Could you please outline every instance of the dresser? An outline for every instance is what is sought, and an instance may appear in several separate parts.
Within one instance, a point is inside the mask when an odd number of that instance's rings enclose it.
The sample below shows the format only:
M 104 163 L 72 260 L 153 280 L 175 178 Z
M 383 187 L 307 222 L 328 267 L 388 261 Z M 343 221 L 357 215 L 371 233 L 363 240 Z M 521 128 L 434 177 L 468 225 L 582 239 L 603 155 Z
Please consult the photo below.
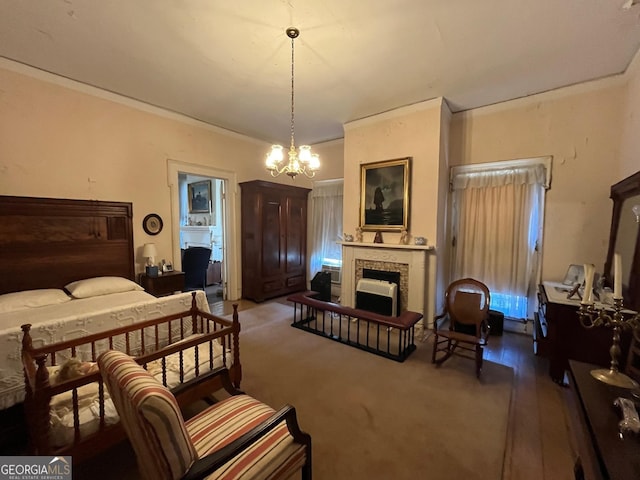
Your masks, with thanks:
M 620 439 L 618 426 L 621 416 L 613 406 L 614 400 L 618 397 L 633 399 L 629 390 L 608 385 L 593 378 L 590 371 L 599 367 L 591 364 L 570 360 L 570 392 L 565 398 L 567 403 L 570 427 L 577 448 L 578 458 L 576 462 L 575 479 L 594 480 L 614 479 L 619 480 L 636 480 L 640 478 L 640 438 L 630 434 Z
M 243 297 L 258 302 L 306 289 L 307 211 L 307 200 L 309 189 L 263 181 L 251 181 L 241 183 L 242 294 Z
M 535 354 L 549 359 L 549 373 L 554 382 L 565 384 L 565 373 L 569 366 L 569 359 L 600 365 L 609 368 L 611 360 L 609 353 L 613 337 L 613 332 L 611 328 L 599 327 L 591 329 L 584 328 L 580 322 L 577 312 L 580 305 L 579 299 L 567 299 L 566 286 L 552 282 L 543 282 L 538 289 L 539 308 L 534 317 L 534 350 Z M 624 331 L 621 335 L 621 348 L 622 352 L 619 358 L 619 367 L 622 371 L 626 363 L 631 337 L 630 332 Z

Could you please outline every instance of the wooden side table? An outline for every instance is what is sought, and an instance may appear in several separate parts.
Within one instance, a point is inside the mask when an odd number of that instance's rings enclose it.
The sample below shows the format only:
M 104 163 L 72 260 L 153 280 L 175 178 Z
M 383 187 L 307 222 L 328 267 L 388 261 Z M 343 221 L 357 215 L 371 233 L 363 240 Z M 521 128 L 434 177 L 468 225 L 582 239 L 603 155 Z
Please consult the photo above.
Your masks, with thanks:
M 171 272 L 166 272 L 156 277 L 150 277 L 143 273 L 140 276 L 140 285 L 149 293 L 157 297 L 165 295 L 169 295 L 175 292 L 180 292 L 184 290 L 185 278 L 184 272 L 176 271 Z

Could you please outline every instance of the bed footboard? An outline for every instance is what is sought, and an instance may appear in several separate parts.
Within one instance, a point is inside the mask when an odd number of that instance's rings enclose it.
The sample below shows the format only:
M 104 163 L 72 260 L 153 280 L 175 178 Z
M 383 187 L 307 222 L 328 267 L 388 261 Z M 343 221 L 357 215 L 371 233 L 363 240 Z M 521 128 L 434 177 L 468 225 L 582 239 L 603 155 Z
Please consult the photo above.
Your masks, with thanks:
M 28 432 L 30 455 L 72 455 L 75 462 L 80 462 L 124 439 L 125 435 L 99 373 L 93 364 L 101 353 L 110 349 L 120 350 L 132 356 L 175 394 L 180 405 L 185 406 L 223 388 L 228 391 L 239 390 L 242 374 L 239 350 L 239 330 L 237 305 L 233 305 L 233 319 L 228 320 L 197 309 L 194 294 L 191 310 L 54 344 L 34 348 L 30 333 L 30 324 L 23 325 L 22 356 L 25 380 L 25 419 Z M 69 378 L 61 373 L 62 366 L 71 358 L 78 361 L 86 373 Z

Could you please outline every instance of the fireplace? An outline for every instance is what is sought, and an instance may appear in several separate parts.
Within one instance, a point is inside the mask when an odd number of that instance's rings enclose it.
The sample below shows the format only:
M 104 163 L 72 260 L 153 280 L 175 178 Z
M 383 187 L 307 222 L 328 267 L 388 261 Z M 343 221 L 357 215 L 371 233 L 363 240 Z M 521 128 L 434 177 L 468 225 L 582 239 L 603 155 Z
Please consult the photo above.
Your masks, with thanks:
M 398 316 L 400 312 L 399 306 L 397 300 L 397 284 L 384 280 L 380 280 L 368 278 L 364 278 L 358 281 L 356 289 L 356 309 L 365 310 L 387 316 Z
M 342 242 L 343 252 L 341 304 L 356 308 L 356 289 L 358 281 L 363 278 L 367 278 L 368 271 L 390 272 L 399 275 L 398 286 L 398 300 L 400 304 L 400 311 L 408 310 L 422 313 L 426 320 L 432 319 L 434 312 L 434 305 L 428 305 L 427 283 L 434 280 L 428 275 L 436 272 L 429 272 L 428 266 L 430 258 L 436 259 L 430 253 L 434 251 L 433 247 L 426 246 L 381 244 L 350 242 Z
M 361 279 L 356 283 L 357 287 L 356 300 L 356 308 L 363 309 L 386 315 L 398 316 L 402 311 L 402 304 L 400 292 L 400 281 L 401 273 L 393 270 L 380 270 L 362 267 L 361 278 L 370 280 L 383 282 L 383 284 L 390 284 L 396 286 L 392 289 L 387 289 L 383 287 L 382 289 L 374 289 L 368 292 L 364 291 L 362 292 L 358 291 L 361 284 Z M 389 301 L 394 307 L 390 312 L 388 307 Z M 385 298 L 375 298 L 377 297 L 387 297 Z

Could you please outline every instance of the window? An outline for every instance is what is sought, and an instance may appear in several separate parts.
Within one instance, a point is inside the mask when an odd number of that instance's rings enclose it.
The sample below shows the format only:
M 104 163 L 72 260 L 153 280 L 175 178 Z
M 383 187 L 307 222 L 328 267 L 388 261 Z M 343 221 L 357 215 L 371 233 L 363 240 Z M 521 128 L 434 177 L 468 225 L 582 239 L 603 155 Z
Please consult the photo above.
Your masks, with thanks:
M 342 232 L 343 206 L 343 179 L 335 180 L 315 182 L 311 195 L 311 246 L 310 267 L 311 279 L 318 272 L 322 270 L 322 265 L 327 265 L 340 268 L 342 264 L 342 247 L 337 243 Z
M 493 163 L 452 169 L 453 210 L 452 235 L 454 242 L 452 264 L 453 279 L 471 277 L 486 283 L 491 292 L 490 308 L 503 312 L 507 318 L 526 319 L 532 316 L 536 288 L 539 278 L 539 254 L 542 236 L 544 193 L 549 184 L 550 158 Z

